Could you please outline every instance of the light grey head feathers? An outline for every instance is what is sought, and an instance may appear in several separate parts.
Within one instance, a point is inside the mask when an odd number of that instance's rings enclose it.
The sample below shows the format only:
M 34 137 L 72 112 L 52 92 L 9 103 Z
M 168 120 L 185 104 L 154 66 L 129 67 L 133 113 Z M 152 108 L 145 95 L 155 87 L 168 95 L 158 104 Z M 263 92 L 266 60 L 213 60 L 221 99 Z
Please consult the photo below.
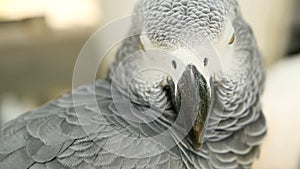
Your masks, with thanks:
M 185 38 L 189 41 L 191 40 L 195 41 L 199 38 L 206 38 L 210 40 L 214 40 L 219 39 L 223 32 L 223 28 L 225 24 L 225 19 L 228 13 L 229 13 L 230 5 L 228 1 L 218 0 L 148 0 L 143 0 L 138 4 L 137 12 L 143 16 L 142 20 L 143 24 L 143 30 L 149 35 L 151 40 L 155 43 L 160 46 L 167 46 L 174 45 Z

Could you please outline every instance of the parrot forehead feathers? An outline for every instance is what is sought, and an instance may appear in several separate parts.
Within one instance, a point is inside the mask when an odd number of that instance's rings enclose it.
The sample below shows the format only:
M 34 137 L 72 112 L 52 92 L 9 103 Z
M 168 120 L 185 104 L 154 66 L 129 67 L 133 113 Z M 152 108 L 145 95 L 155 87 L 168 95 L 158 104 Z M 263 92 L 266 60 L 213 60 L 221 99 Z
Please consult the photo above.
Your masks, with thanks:
M 142 0 L 137 9 L 138 13 L 142 14 L 143 32 L 147 33 L 151 41 L 161 46 L 165 46 L 174 45 L 180 41 L 184 38 L 188 41 L 196 41 L 205 38 L 211 41 L 220 39 L 223 34 L 223 29 L 226 23 L 226 17 L 229 11 L 229 3 L 225 0 Z

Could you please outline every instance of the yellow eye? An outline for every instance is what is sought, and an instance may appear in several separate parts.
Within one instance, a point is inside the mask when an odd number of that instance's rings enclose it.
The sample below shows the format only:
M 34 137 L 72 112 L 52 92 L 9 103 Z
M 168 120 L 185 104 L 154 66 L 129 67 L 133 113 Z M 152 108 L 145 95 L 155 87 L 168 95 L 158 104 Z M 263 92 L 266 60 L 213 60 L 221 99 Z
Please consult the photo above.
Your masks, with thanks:
M 228 44 L 230 45 L 234 43 L 235 39 L 235 34 L 233 34 Z
M 139 40 L 140 50 L 141 48 L 144 52 L 145 51 L 145 47 L 143 43 L 140 41 Z

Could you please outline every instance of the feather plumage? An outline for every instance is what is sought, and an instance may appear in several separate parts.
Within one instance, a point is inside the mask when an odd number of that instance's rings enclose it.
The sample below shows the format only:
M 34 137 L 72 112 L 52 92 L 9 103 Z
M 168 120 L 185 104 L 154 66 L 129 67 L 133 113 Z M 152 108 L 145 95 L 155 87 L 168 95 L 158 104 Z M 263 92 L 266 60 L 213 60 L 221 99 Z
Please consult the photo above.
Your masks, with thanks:
M 179 141 L 177 131 L 170 131 L 168 140 L 156 140 L 151 138 L 168 130 L 177 118 L 177 114 L 167 92 L 160 85 L 162 78 L 152 82 L 142 76 L 137 76 L 133 81 L 133 85 L 129 86 L 128 77 L 144 63 L 140 57 L 135 60 L 125 61 L 126 56 L 139 50 L 139 36 L 127 38 L 117 53 L 116 61 L 112 64 L 108 80 L 98 80 L 94 85 L 85 85 L 18 118 L 1 126 L 0 135 L 0 169 L 52 169 L 56 168 L 69 169 L 81 169 L 120 168 L 125 169 L 160 168 L 169 169 L 173 168 L 210 169 L 227 168 L 237 169 L 250 168 L 253 161 L 258 155 L 261 142 L 267 131 L 266 124 L 260 105 L 260 96 L 263 92 L 264 76 L 261 57 L 258 51 L 250 28 L 241 17 L 235 0 L 226 1 L 206 0 L 142 0 L 137 7 L 136 12 L 148 12 L 142 23 L 135 21 L 131 31 L 138 33 L 143 25 L 151 35 L 150 39 L 155 43 L 162 46 L 170 46 L 175 45 L 178 39 L 184 34 L 184 30 L 190 29 L 199 33 L 194 34 L 194 38 L 205 36 L 215 40 L 222 36 L 222 27 L 226 17 L 230 17 L 235 31 L 236 41 L 234 45 L 234 57 L 238 60 L 235 71 L 218 75 L 213 83 L 214 91 L 214 98 L 213 107 L 208 118 L 202 148 L 197 152 L 190 143 L 189 137 Z M 167 147 L 165 141 L 177 143 L 174 147 Z M 121 70 L 122 74 L 114 74 L 117 67 Z M 93 103 L 94 90 L 97 104 Z M 162 113 L 160 110 L 164 105 L 166 109 Z M 130 120 L 124 117 L 124 114 L 130 116 Z M 112 80 L 116 80 L 117 83 L 112 84 Z M 112 86 L 115 90 L 112 95 Z M 78 100 L 74 103 L 73 97 Z M 117 106 L 122 104 L 123 109 Z M 130 95 L 126 93 L 128 88 Z M 132 103 L 132 107 L 126 105 Z M 145 140 L 139 138 L 150 138 Z M 154 107 L 149 106 L 154 103 Z M 132 114 L 131 110 L 136 110 Z

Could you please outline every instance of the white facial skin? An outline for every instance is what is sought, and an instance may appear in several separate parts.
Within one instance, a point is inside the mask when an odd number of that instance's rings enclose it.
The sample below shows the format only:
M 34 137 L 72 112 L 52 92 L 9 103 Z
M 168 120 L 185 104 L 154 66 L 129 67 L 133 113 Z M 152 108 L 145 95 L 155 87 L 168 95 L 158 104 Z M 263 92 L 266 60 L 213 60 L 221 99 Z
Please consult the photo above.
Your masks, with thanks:
M 218 40 L 214 42 L 207 40 L 200 43 L 203 43 L 193 47 L 179 47 L 175 49 L 160 49 L 152 43 L 147 34 L 140 35 L 140 42 L 141 48 L 147 55 L 147 51 L 156 50 L 162 50 L 168 53 L 174 57 L 154 56 L 149 55 L 148 58 L 152 62 L 156 62 L 160 64 L 166 65 L 170 65 L 174 60 L 176 64 L 176 70 L 173 70 L 176 75 L 173 79 L 174 82 L 177 83 L 178 79 L 183 71 L 185 70 L 185 65 L 192 64 L 196 66 L 199 72 L 204 76 L 208 82 L 213 72 L 216 72 L 222 70 L 222 72 L 230 72 L 233 64 L 234 58 L 233 54 L 234 50 L 234 29 L 230 20 L 228 20 L 225 25 L 224 30 L 223 36 Z M 221 65 L 216 65 L 216 62 L 220 62 Z M 213 64 L 212 66 L 209 64 Z
M 224 72 L 230 72 L 232 65 L 234 61 L 234 42 L 235 44 L 234 37 L 234 28 L 231 22 L 231 21 L 228 20 L 225 26 L 224 33 L 223 37 L 218 41 L 217 41 L 215 45 L 214 45 L 220 61 Z

